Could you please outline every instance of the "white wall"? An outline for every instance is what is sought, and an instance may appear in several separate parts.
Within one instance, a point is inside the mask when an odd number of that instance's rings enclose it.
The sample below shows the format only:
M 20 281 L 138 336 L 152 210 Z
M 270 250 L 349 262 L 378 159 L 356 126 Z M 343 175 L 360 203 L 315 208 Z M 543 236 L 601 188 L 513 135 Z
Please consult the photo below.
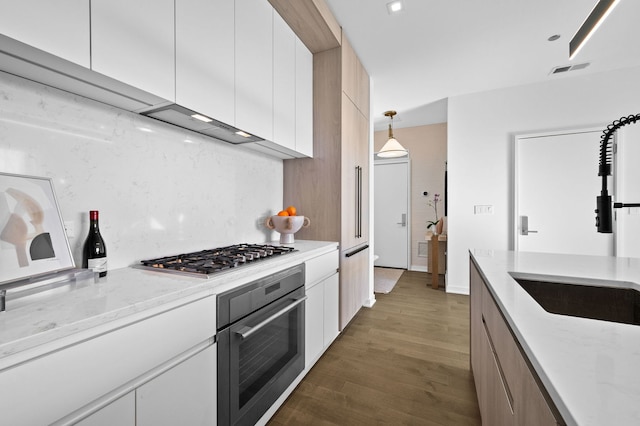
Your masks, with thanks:
M 74 222 L 76 236 L 70 240 L 76 264 L 81 266 L 81 250 L 88 227 L 88 209 L 100 210 L 100 227 L 107 246 L 110 269 L 125 267 L 142 259 L 242 242 L 263 242 L 278 237 L 263 226 L 263 218 L 282 208 L 283 190 L 282 161 L 131 113 L 0 72 L 0 172 L 52 177 L 64 220 Z
M 640 67 L 586 76 L 567 77 L 542 83 L 449 98 L 448 121 L 449 218 L 447 292 L 468 293 L 469 286 L 468 269 L 468 251 L 472 249 L 511 250 L 513 145 L 514 134 L 583 127 L 605 126 L 616 118 L 640 112 Z M 474 215 L 474 205 L 494 205 L 494 215 Z M 597 158 L 594 158 L 594 173 L 597 173 Z

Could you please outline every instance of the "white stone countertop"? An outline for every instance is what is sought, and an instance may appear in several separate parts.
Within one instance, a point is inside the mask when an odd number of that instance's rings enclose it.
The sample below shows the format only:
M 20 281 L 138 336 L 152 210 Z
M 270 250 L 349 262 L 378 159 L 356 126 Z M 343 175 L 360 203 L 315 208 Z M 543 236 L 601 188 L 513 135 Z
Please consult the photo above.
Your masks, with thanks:
M 512 277 L 510 272 L 525 278 L 579 284 L 624 287 L 640 290 L 640 259 L 517 252 L 495 252 L 488 250 L 471 250 L 471 254 L 479 266 L 491 292 L 541 380 L 568 425 L 640 425 L 640 326 L 547 313 Z
M 6 312 L 0 312 L 0 371 L 13 365 L 109 331 L 147 317 L 202 298 L 217 294 L 287 268 L 336 249 L 338 244 L 334 242 L 310 241 L 296 241 L 293 245 L 297 251 L 263 260 L 217 274 L 208 279 L 130 267 L 110 270 L 106 276 L 98 280 L 67 287 L 64 291 L 42 297 L 32 303 L 20 305 L 14 309 L 8 300 Z

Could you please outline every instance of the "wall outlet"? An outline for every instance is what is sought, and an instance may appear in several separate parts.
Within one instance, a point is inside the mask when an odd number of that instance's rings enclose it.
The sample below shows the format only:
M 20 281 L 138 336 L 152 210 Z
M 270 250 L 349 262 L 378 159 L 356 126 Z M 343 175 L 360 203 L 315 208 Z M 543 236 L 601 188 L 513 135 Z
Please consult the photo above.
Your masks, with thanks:
M 474 208 L 474 214 L 477 215 L 490 215 L 494 214 L 494 212 L 493 205 L 475 205 Z
M 66 234 L 68 239 L 74 238 L 75 236 L 75 229 L 74 222 L 72 221 L 64 221 L 64 226 Z

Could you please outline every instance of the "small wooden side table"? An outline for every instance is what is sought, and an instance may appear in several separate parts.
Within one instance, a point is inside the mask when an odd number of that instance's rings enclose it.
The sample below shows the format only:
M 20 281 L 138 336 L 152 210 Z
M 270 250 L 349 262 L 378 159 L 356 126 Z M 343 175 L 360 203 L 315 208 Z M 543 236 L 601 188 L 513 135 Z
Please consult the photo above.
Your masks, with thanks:
M 441 235 L 435 234 L 431 236 L 431 265 L 432 289 L 438 289 L 439 285 L 439 252 L 440 246 L 439 248 L 440 241 L 447 241 L 446 235 Z

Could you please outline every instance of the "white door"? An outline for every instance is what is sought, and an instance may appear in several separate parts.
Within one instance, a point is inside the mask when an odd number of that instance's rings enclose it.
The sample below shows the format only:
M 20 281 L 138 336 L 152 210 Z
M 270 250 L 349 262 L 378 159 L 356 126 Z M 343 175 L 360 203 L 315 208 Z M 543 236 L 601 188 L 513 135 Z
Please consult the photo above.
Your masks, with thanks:
M 601 129 L 587 129 L 570 132 L 559 132 L 540 135 L 518 136 L 515 141 L 515 172 L 514 245 L 516 250 L 525 251 L 612 256 L 614 253 L 613 234 L 601 234 L 596 232 L 595 219 L 596 196 L 601 192 L 601 179 L 598 175 L 599 145 Z
M 374 164 L 374 253 L 378 258 L 373 265 L 377 266 L 409 269 L 409 160 L 407 158 L 392 160 L 376 160 Z

